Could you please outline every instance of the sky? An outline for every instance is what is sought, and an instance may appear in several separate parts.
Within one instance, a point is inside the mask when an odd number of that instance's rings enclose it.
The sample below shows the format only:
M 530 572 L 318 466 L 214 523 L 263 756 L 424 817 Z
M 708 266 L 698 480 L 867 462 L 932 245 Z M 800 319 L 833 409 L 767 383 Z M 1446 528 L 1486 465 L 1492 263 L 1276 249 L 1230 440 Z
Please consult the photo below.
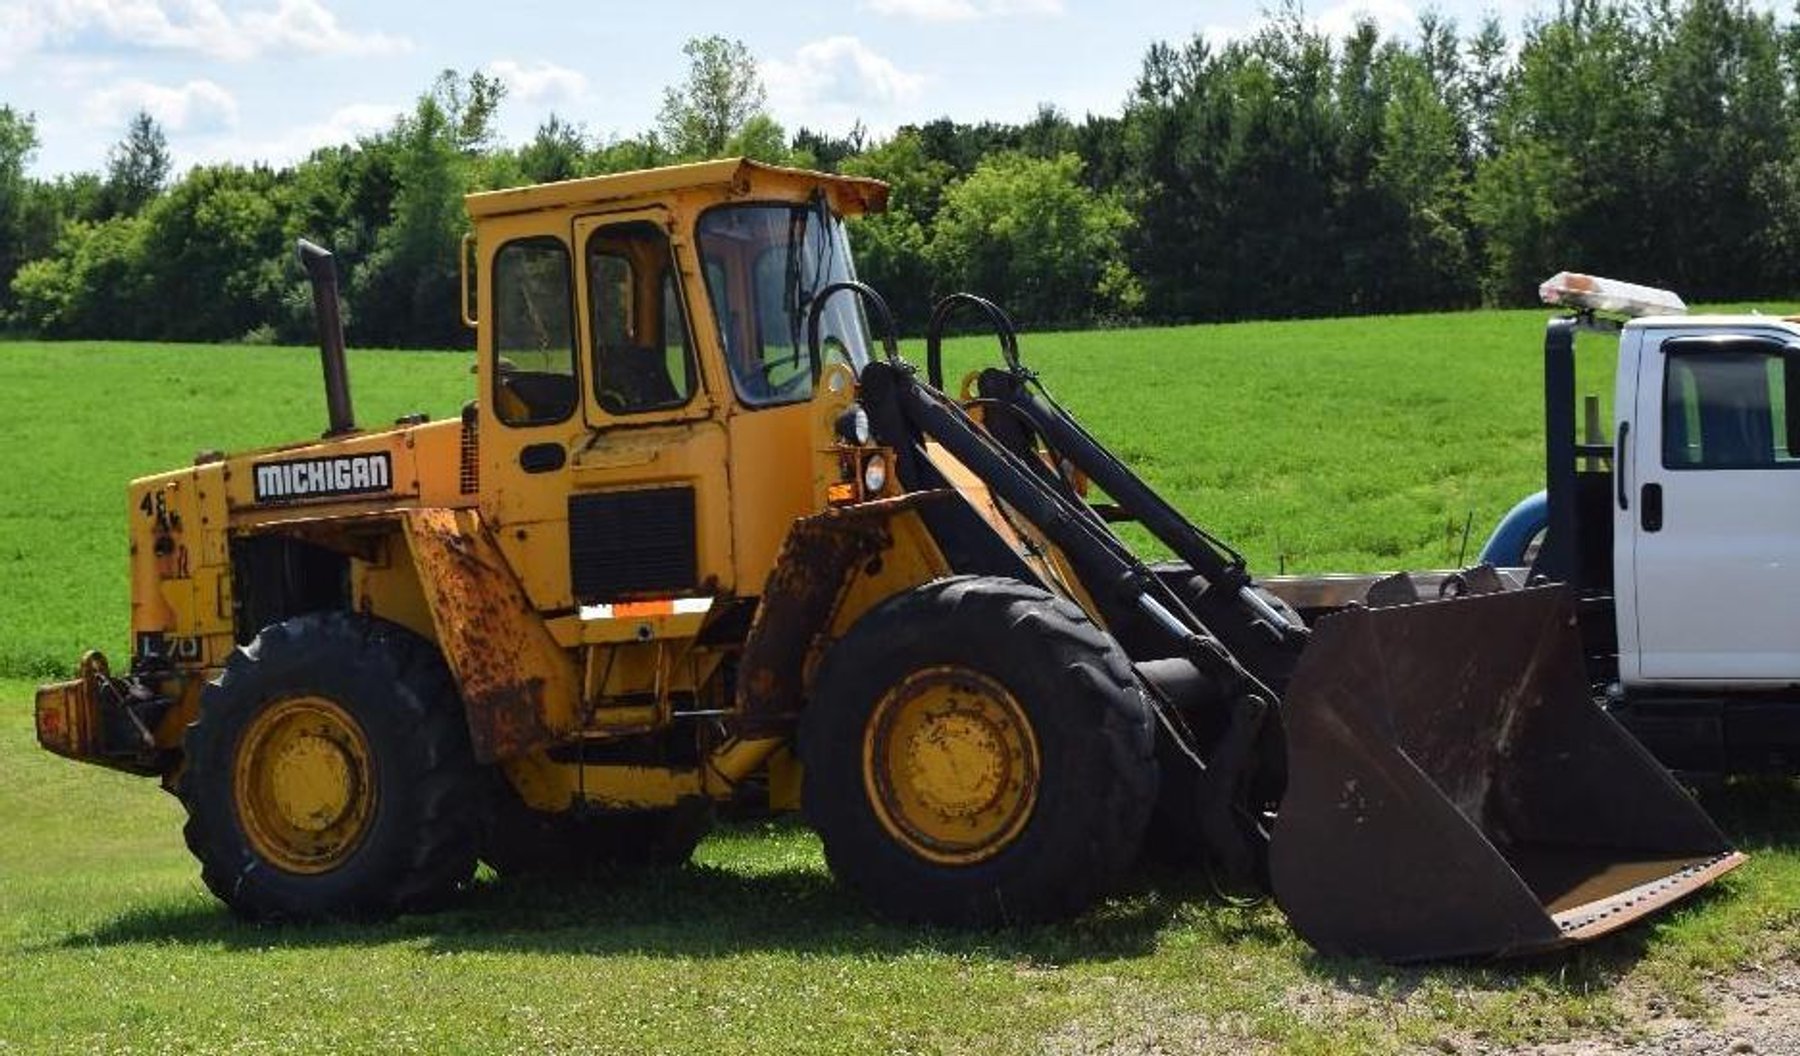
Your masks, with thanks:
M 41 144 L 30 170 L 39 177 L 100 169 L 133 112 L 147 109 L 165 129 L 176 169 L 217 161 L 292 163 L 316 148 L 387 128 L 445 68 L 496 75 L 509 87 L 498 125 L 505 142 L 521 144 L 552 111 L 600 138 L 629 137 L 652 127 L 665 89 L 685 73 L 683 42 L 713 33 L 743 41 L 757 59 L 772 115 L 786 127 L 846 133 L 857 120 L 877 135 L 930 119 L 1021 121 L 1048 102 L 1072 117 L 1119 112 L 1151 42 L 1244 35 L 1260 23 L 1265 0 L 1190 3 L 1162 0 L 882 0 L 621 3 L 466 0 L 244 0 L 0 0 L 0 104 L 34 113 Z M 1306 17 L 1338 36 L 1365 14 L 1390 34 L 1411 35 L 1421 9 L 1411 0 L 1310 0 Z M 1432 0 L 1434 8 L 1467 29 L 1492 12 L 1512 31 L 1541 4 L 1532 0 Z

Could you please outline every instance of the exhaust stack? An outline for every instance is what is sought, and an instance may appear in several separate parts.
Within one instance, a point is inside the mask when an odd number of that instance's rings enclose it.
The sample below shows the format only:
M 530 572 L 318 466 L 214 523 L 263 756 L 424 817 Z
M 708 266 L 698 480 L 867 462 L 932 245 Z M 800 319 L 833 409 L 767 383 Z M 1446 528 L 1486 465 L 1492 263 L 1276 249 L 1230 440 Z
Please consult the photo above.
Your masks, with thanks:
M 321 360 L 327 404 L 328 429 L 322 436 L 327 439 L 356 431 L 351 402 L 345 357 L 345 345 L 339 307 L 337 279 L 332 252 L 305 239 L 298 239 L 296 247 L 297 255 L 311 282 L 315 316 L 319 328 Z

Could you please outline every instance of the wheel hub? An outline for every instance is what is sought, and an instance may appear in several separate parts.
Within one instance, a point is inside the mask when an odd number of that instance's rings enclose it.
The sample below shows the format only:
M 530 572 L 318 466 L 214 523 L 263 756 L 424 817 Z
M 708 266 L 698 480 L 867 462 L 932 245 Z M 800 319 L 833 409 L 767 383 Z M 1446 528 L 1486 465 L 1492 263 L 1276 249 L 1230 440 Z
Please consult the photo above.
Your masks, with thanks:
M 1003 734 L 976 711 L 927 715 L 905 747 L 908 781 L 925 805 L 946 821 L 972 817 L 991 804 L 1006 782 L 1010 759 L 1002 740 Z
M 272 783 L 275 804 L 285 821 L 296 828 L 311 832 L 322 832 L 343 818 L 351 807 L 354 793 L 352 763 L 342 746 L 328 737 L 308 732 L 283 745 L 273 763 Z
M 239 819 L 252 848 L 272 865 L 292 873 L 320 873 L 339 866 L 359 846 L 372 820 L 375 795 L 369 746 L 360 725 L 339 705 L 322 697 L 302 696 L 268 703 L 242 735 L 235 758 L 233 791 Z
M 1012 842 L 1023 828 L 1035 803 L 1040 763 L 1036 741 L 1028 719 L 1012 695 L 995 680 L 965 667 L 938 667 L 917 671 L 892 688 L 877 704 L 865 735 L 865 783 L 879 821 L 909 850 L 933 861 L 967 865 L 990 858 Z

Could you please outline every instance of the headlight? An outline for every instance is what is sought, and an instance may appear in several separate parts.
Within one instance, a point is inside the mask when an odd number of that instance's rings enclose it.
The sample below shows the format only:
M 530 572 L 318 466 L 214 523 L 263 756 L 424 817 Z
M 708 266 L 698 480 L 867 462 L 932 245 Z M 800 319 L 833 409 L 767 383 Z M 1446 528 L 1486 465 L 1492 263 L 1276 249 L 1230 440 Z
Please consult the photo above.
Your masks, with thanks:
M 870 441 L 872 433 L 868 416 L 862 405 L 854 405 L 837 418 L 835 428 L 839 439 L 846 443 L 861 446 L 867 445 Z
M 884 489 L 887 482 L 887 468 L 884 457 L 878 453 L 870 456 L 864 463 L 862 480 L 865 494 L 870 495 L 878 494 Z

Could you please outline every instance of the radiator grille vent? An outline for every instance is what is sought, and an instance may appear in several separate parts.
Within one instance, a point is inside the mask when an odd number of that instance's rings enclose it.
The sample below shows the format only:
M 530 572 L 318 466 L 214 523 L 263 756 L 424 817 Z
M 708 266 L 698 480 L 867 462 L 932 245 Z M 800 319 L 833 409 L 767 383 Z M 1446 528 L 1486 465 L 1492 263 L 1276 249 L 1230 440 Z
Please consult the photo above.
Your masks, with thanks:
M 479 491 L 478 430 L 478 415 L 475 404 L 471 402 L 463 410 L 461 424 L 459 482 L 460 492 L 465 495 L 474 494 Z
M 573 592 L 577 602 L 604 602 L 645 594 L 672 594 L 693 589 L 697 584 L 694 495 L 691 488 L 679 487 L 574 495 L 569 499 L 570 559 Z

